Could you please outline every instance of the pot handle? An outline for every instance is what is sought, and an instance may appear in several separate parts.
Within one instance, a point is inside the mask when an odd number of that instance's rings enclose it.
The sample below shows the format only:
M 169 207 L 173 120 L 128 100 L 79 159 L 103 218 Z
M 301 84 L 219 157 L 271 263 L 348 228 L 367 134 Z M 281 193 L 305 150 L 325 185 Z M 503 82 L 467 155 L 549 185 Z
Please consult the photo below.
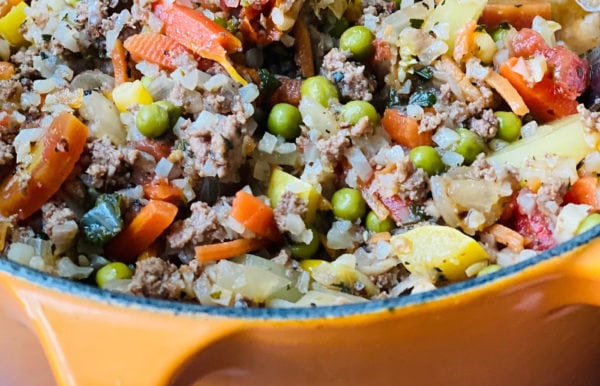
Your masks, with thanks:
M 6 286 L 20 302 L 41 342 L 59 386 L 102 386 L 115 385 L 126 386 L 155 385 L 159 386 L 168 385 L 188 359 L 240 330 L 242 322 L 234 319 L 212 316 L 176 314 L 172 311 L 148 310 L 109 303 L 104 299 L 94 300 L 84 297 L 75 296 L 44 288 L 6 274 L 0 274 L 0 283 Z M 198 373 L 207 374 L 219 369 L 199 369 Z

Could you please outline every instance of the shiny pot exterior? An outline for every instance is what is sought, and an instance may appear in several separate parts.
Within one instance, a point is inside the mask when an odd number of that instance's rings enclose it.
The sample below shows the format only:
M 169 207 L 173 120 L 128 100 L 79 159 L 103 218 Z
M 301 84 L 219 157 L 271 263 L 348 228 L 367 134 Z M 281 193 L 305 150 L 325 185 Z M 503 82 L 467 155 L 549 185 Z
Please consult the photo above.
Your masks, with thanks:
M 192 385 L 297 385 L 401 384 L 420 385 L 600 385 L 600 284 L 600 239 L 595 239 L 600 230 L 590 232 L 550 252 L 492 275 L 449 286 L 433 292 L 356 305 L 310 309 L 223 309 L 145 299 L 116 294 L 47 276 L 2 260 L 0 275 L 0 357 L 1 385 L 80 385 L 87 386 Z

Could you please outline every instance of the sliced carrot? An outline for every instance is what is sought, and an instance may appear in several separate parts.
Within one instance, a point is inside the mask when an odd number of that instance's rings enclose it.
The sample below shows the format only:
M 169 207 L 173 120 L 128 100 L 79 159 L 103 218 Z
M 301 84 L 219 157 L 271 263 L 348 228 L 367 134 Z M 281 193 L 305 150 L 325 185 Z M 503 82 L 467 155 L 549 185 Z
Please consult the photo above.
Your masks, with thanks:
M 462 62 L 470 56 L 471 56 L 474 48 L 474 33 L 477 27 L 477 23 L 473 20 L 470 20 L 458 31 L 454 48 L 453 57 L 455 61 L 459 63 Z
M 538 15 L 547 20 L 551 20 L 551 4 L 548 2 L 533 2 L 519 1 L 512 4 L 500 3 L 491 3 L 486 5 L 480 18 L 478 23 L 485 25 L 490 30 L 496 27 L 503 22 L 508 22 L 519 31 L 522 28 L 531 28 L 533 19 Z
M 130 263 L 134 261 L 136 256 L 140 254 L 148 248 L 169 226 L 176 217 L 178 210 L 177 206 L 167 202 L 151 200 L 133 219 L 108 245 L 105 250 L 107 257 L 113 258 L 123 262 Z
M 36 143 L 31 152 L 31 161 L 23 173 L 14 174 L 6 179 L 0 187 L 0 214 L 6 217 L 16 214 L 18 219 L 22 220 L 27 218 L 35 212 L 59 190 L 62 184 L 72 172 L 84 149 L 87 139 L 89 130 L 86 125 L 70 113 L 64 112 L 55 118 L 45 132 L 41 140 Z M 23 178 L 24 174 L 29 178 Z
M 495 224 L 490 226 L 487 230 L 495 239 L 498 243 L 508 246 L 509 249 L 514 252 L 520 252 L 524 249 L 525 241 L 524 237 L 520 234 L 514 230 L 501 224 Z
M 175 60 L 178 56 L 189 52 L 186 48 L 175 40 L 167 36 L 156 33 L 143 33 L 131 36 L 124 42 L 124 48 L 130 53 L 131 57 L 135 62 L 146 61 L 157 65 L 167 70 L 172 71 L 178 67 Z
M 15 68 L 13 64 L 9 62 L 4 61 L 0 61 L 0 80 L 7 80 L 11 78 L 15 73 Z
M 389 108 L 384 111 L 384 114 L 381 123 L 386 131 L 395 142 L 406 147 L 411 148 L 424 145 L 432 145 L 432 131 L 423 132 L 419 132 L 419 122 L 415 119 L 407 116 L 395 109 Z
M 206 262 L 230 258 L 254 251 L 268 245 L 269 241 L 264 239 L 238 239 L 238 240 L 206 245 L 196 246 L 195 249 L 196 258 L 202 262 Z
M 594 211 L 600 209 L 597 196 L 599 185 L 598 178 L 594 176 L 585 176 L 580 178 L 574 183 L 569 191 L 568 190 L 563 199 L 565 203 L 583 204 L 591 206 Z
M 156 200 L 169 202 L 175 204 L 181 203 L 184 199 L 184 195 L 182 190 L 178 187 L 172 185 L 167 181 L 163 179 L 159 180 L 152 181 L 152 182 L 143 186 L 144 193 L 146 198 L 152 200 Z
M 117 86 L 128 81 L 129 79 L 127 67 L 126 53 L 122 42 L 117 38 L 110 56 L 112 62 L 115 81 L 115 85 Z
M 310 77 L 315 75 L 313 51 L 309 32 L 305 22 L 298 22 L 294 24 L 293 35 L 295 39 L 294 48 L 295 46 L 295 61 L 299 68 L 302 77 Z
M 529 109 L 521 96 L 508 80 L 494 71 L 490 71 L 485 80 L 487 84 L 497 91 L 500 96 L 504 99 L 515 114 L 522 116 L 528 113 Z
M 555 90 L 554 82 L 548 74 L 539 82 L 532 85 L 524 79 L 522 75 L 512 69 L 519 59 L 514 57 L 508 60 L 501 65 L 499 70 L 501 75 L 507 79 L 517 91 L 524 101 L 535 119 L 542 122 L 547 122 L 576 113 L 578 102 L 562 95 Z
M 274 240 L 278 239 L 280 235 L 275 221 L 273 209 L 256 197 L 242 190 L 237 192 L 232 205 L 231 216 L 246 228 L 261 237 L 265 237 Z
M 223 27 L 207 17 L 203 12 L 189 8 L 179 3 L 167 4 L 160 0 L 154 4 L 154 13 L 164 22 L 164 31 L 166 35 L 172 38 L 193 52 L 204 58 L 212 60 L 220 64 L 236 82 L 246 85 L 247 81 L 239 75 L 227 56 L 228 53 L 240 51 L 243 47 L 240 40 Z

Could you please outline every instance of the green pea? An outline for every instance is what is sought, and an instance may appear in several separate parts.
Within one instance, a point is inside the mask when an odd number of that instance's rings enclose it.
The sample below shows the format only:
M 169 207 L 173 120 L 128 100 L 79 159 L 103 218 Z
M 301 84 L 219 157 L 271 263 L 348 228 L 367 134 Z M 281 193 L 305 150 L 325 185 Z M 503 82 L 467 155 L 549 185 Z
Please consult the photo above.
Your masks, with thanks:
M 362 217 L 366 212 L 366 203 L 361 194 L 357 189 L 347 188 L 342 188 L 333 194 L 331 202 L 333 209 L 333 213 L 336 217 L 350 221 L 354 221 Z
M 356 124 L 360 119 L 366 116 L 372 124 L 377 124 L 379 121 L 379 116 L 375 108 L 370 102 L 364 101 L 355 100 L 347 103 L 342 107 L 341 111 L 342 117 L 344 121 L 352 124 Z
M 458 128 L 457 133 L 459 134 L 460 138 L 458 143 L 454 149 L 454 151 L 460 154 L 464 157 L 464 164 L 469 165 L 474 161 L 479 154 L 485 151 L 485 144 L 482 138 L 473 132 L 467 129 L 463 128 Z
M 513 142 L 519 138 L 521 134 L 522 123 L 520 119 L 517 115 L 512 112 L 499 111 L 494 113 L 498 121 L 498 131 L 496 137 L 500 139 L 504 140 L 508 142 Z
M 289 141 L 294 139 L 300 135 L 300 125 L 302 118 L 298 108 L 288 103 L 278 103 L 272 107 L 267 120 L 267 128 L 272 134 L 279 135 Z
M 380 220 L 374 212 L 370 211 L 366 217 L 365 224 L 367 229 L 373 232 L 388 232 L 392 230 L 395 226 L 395 222 L 391 218 L 387 217 L 383 220 Z
M 511 26 L 508 22 L 503 22 L 493 31 L 491 35 L 493 40 L 496 42 L 504 40 L 506 36 L 508 31 L 510 30 Z
M 299 243 L 295 243 L 290 245 L 290 249 L 293 257 L 297 259 L 309 259 L 313 257 L 317 252 L 320 246 L 320 241 L 318 232 L 313 228 L 309 228 L 313 236 L 311 241 L 307 244 L 301 242 Z
M 100 288 L 104 288 L 105 284 L 110 281 L 115 280 L 128 279 L 132 277 L 133 273 L 131 269 L 125 264 L 120 262 L 111 262 L 98 270 L 95 277 L 97 283 Z
M 305 79 L 302 83 L 300 91 L 302 97 L 309 97 L 325 107 L 329 107 L 329 99 L 338 99 L 338 92 L 336 87 L 324 76 L 319 75 Z
M 439 154 L 433 147 L 424 145 L 416 147 L 410 150 L 409 154 L 409 158 L 415 167 L 423 169 L 430 176 L 438 174 L 444 171 L 445 166 Z
M 173 103 L 167 100 L 163 100 L 155 102 L 155 104 L 161 107 L 167 111 L 169 119 L 169 123 L 171 127 L 175 124 L 181 115 L 182 113 L 182 108 L 173 104 Z
M 344 31 L 340 38 L 340 49 L 351 52 L 356 59 L 361 60 L 366 59 L 370 54 L 372 50 L 372 44 L 374 37 L 371 31 L 366 26 L 353 26 Z
M 589 230 L 600 223 L 600 214 L 596 213 L 594 213 L 589 215 L 582 221 L 577 229 L 576 233 L 577 235 Z
M 502 266 L 496 264 L 492 264 L 483 268 L 477 273 L 477 277 L 479 277 L 487 275 L 498 271 L 503 268 L 502 267 Z
M 147 105 L 141 105 L 136 115 L 136 125 L 141 134 L 147 137 L 158 137 L 165 133 L 169 128 L 169 116 L 167 110 L 155 103 Z

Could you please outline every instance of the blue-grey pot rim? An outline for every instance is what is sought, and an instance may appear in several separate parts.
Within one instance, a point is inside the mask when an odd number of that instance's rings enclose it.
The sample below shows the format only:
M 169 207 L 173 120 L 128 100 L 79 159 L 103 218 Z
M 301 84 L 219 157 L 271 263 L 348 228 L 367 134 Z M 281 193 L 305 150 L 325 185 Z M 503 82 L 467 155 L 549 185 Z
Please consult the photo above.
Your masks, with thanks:
M 46 274 L 0 257 L 0 270 L 34 284 L 68 294 L 106 303 L 152 311 L 191 315 L 210 315 L 233 318 L 252 319 L 299 319 L 336 318 L 353 315 L 392 311 L 396 309 L 435 301 L 484 286 L 492 282 L 514 275 L 527 268 L 570 251 L 589 242 L 600 235 L 600 225 L 566 242 L 526 260 L 491 274 L 448 285 L 432 291 L 393 298 L 345 305 L 304 308 L 244 308 L 205 306 L 195 303 L 162 300 L 142 297 L 102 290 L 94 286 Z

